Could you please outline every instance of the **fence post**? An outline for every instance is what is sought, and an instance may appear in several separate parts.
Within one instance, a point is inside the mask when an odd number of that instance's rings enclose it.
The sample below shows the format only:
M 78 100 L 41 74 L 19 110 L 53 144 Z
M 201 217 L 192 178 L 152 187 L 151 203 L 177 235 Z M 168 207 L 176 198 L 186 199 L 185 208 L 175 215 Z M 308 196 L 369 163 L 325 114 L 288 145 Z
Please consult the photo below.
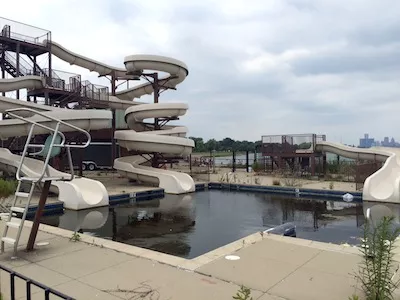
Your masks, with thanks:
M 246 172 L 247 172 L 251 171 L 249 169 L 249 152 L 247 149 L 246 154 Z
M 210 182 L 211 174 L 210 176 L 211 172 L 211 163 L 212 155 L 212 151 L 210 148 L 210 153 L 208 163 L 208 182 Z

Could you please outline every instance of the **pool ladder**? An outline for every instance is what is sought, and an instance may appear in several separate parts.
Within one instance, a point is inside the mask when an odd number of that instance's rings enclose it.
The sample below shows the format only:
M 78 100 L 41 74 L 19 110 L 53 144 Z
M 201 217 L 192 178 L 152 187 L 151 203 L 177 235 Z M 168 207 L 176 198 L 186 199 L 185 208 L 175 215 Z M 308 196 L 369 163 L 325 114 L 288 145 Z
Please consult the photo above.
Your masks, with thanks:
M 26 143 L 17 169 L 16 176 L 18 183 L 11 206 L 7 212 L 1 214 L 1 219 L 6 219 L 6 221 L 1 241 L 1 254 L 5 249 L 5 244 L 13 245 L 13 256 L 16 256 L 18 245 L 30 205 L 34 191 L 36 186 L 40 186 L 45 181 L 72 181 L 74 178 L 74 172 L 70 148 L 84 148 L 88 146 L 91 140 L 91 136 L 87 131 L 41 112 L 28 108 L 18 108 L 5 111 L 10 116 L 31 124 Z M 49 163 L 54 148 L 66 148 L 70 173 L 70 177 L 50 177 L 49 167 Z M 24 165 L 24 161 L 28 153 L 28 148 L 38 148 L 41 150 L 30 154 L 45 157 L 42 171 L 39 177 L 31 177 L 21 176 L 21 170 Z M 87 142 L 82 145 L 77 145 L 65 144 L 65 136 L 60 130 L 61 125 L 68 127 L 85 134 L 87 138 Z M 52 133 L 45 142 L 49 142 L 47 149 L 45 144 L 30 144 L 36 126 L 46 129 Z M 29 112 L 43 117 L 44 121 L 55 122 L 55 129 L 37 122 L 32 119 L 23 117 L 15 113 L 19 111 Z M 8 236 L 8 232 L 10 228 L 16 228 L 17 232 L 15 237 Z M 21 189 L 24 182 L 30 184 L 29 192 L 25 192 Z M 17 200 L 26 200 L 25 207 L 17 207 Z M 21 219 L 17 218 L 17 214 L 22 214 Z

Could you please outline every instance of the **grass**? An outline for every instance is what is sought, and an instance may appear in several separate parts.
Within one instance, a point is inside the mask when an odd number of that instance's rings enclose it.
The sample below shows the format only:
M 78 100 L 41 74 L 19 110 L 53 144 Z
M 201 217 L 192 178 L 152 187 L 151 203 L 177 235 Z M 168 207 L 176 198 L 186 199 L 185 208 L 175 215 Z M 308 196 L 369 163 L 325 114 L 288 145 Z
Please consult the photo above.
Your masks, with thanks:
M 17 184 L 16 181 L 11 181 L 0 178 L 0 199 L 5 198 L 9 196 L 15 192 Z
M 329 189 L 332 190 L 334 189 L 334 182 L 330 182 L 329 185 Z

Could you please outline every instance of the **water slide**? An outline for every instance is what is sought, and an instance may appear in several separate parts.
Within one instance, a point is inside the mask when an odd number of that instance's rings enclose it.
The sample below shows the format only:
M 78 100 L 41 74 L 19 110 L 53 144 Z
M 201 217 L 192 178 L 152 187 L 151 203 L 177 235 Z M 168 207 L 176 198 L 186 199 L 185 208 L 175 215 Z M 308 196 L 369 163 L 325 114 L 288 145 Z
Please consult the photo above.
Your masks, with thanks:
M 153 93 L 152 83 L 145 83 L 116 93 L 116 96 L 109 96 L 110 107 L 118 109 L 125 109 L 125 119 L 130 130 L 116 131 L 115 138 L 121 147 L 147 153 L 162 153 L 168 155 L 189 155 L 194 147 L 194 142 L 186 138 L 187 128 L 182 126 L 165 126 L 160 130 L 155 130 L 151 123 L 144 122 L 145 119 L 164 118 L 175 118 L 184 115 L 188 109 L 187 105 L 180 103 L 149 104 L 141 102 L 131 101 L 135 98 L 139 98 L 144 95 Z M 126 78 L 127 72 L 132 73 L 145 70 L 150 70 L 168 73 L 166 77 L 160 79 L 159 83 L 170 88 L 174 88 L 185 79 L 188 74 L 188 67 L 182 62 L 168 57 L 151 55 L 135 55 L 124 57 L 125 68 L 113 67 L 70 51 L 55 42 L 45 40 L 44 45 L 51 43 L 52 53 L 59 58 L 73 65 L 79 66 L 102 75 L 111 75 Z M 141 156 L 128 156 L 119 158 L 114 161 L 114 168 L 119 171 L 122 175 L 130 178 L 157 185 L 164 189 L 166 193 L 181 194 L 195 191 L 195 185 L 193 180 L 188 174 L 144 166 L 146 160 Z
M 109 202 L 107 191 L 102 183 L 93 179 L 75 177 L 72 181 L 52 181 L 51 191 L 57 193 L 60 201 L 64 201 L 64 207 L 73 210 L 79 210 L 88 208 L 106 206 Z M 0 112 L 4 112 L 8 109 L 24 107 L 31 108 L 40 111 L 45 112 L 50 116 L 62 120 L 85 130 L 100 129 L 110 127 L 112 115 L 110 111 L 102 110 L 71 110 L 47 106 L 0 96 Z M 43 78 L 36 76 L 26 76 L 12 79 L 0 79 L 0 92 L 6 92 L 26 88 L 41 88 L 43 85 Z M 30 128 L 30 124 L 17 119 L 0 120 L 0 138 L 4 140 L 11 137 L 28 135 Z M 0 148 L 0 170 L 14 172 L 18 167 L 21 157 L 11 153 L 8 149 Z M 40 160 L 26 157 L 21 172 L 24 176 L 31 177 L 39 177 L 43 169 L 44 163 Z M 29 119 L 55 129 L 56 122 L 50 120 L 38 115 L 18 113 Z M 62 177 L 69 178 L 70 174 L 65 173 L 55 170 L 49 166 L 49 177 Z M 47 130 L 36 126 L 34 134 L 48 134 Z M 59 128 L 61 132 L 73 131 L 72 128 L 63 125 Z
M 362 148 L 350 147 L 340 144 L 325 142 L 318 142 L 316 145 L 316 150 L 335 154 L 352 159 L 357 159 L 382 162 L 384 163 L 381 168 L 366 179 L 363 189 L 363 200 L 366 201 L 400 203 L 400 149 L 383 147 Z

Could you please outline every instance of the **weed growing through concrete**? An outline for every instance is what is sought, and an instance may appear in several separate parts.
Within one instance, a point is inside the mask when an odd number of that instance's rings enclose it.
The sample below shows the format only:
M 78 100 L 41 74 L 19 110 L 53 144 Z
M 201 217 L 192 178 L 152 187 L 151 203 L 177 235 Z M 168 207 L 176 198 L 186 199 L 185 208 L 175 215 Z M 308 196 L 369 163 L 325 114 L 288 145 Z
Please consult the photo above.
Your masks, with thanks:
M 233 299 L 238 300 L 253 300 L 253 298 L 251 296 L 251 290 L 248 288 L 244 286 L 241 286 L 241 287 L 238 292 L 237 292 L 235 296 L 232 297 Z
M 76 242 L 80 241 L 81 237 L 80 236 L 78 232 L 77 234 L 76 230 L 72 235 L 70 239 L 71 241 Z
M 393 299 L 393 293 L 399 285 L 399 281 L 393 282 L 392 278 L 394 277 L 395 267 L 394 255 L 395 241 L 400 233 L 400 228 L 394 228 L 394 217 L 383 217 L 381 221 L 375 226 L 372 225 L 368 219 L 365 224 L 361 250 L 363 257 L 359 273 L 355 276 L 360 280 L 367 300 L 386 300 Z M 354 297 L 349 299 L 355 299 Z

